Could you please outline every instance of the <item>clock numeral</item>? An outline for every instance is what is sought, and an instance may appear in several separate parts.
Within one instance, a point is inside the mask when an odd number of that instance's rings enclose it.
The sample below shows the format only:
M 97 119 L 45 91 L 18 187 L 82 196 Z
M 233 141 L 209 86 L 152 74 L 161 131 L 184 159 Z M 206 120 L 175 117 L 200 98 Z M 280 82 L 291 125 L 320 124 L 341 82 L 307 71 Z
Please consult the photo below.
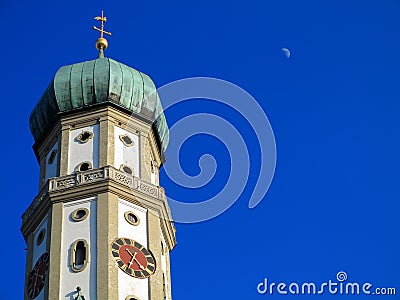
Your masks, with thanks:
M 150 263 L 147 267 L 147 269 L 148 269 L 152 272 L 155 270 L 154 265 L 150 265 Z

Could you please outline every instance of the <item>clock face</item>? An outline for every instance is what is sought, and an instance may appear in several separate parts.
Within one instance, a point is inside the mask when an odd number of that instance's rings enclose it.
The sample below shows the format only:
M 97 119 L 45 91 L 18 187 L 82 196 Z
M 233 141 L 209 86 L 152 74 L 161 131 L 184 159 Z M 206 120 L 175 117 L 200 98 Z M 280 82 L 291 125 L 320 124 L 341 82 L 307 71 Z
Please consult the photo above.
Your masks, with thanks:
M 45 277 L 48 269 L 49 261 L 49 254 L 47 253 L 43 253 L 37 261 L 29 276 L 27 290 L 28 288 L 28 295 L 30 299 L 33 299 L 37 297 L 43 288 L 45 284 Z
M 115 258 L 118 265 L 120 269 L 129 275 L 133 277 L 140 278 L 146 278 L 150 276 L 155 272 L 156 266 L 154 257 L 150 251 L 146 249 L 143 245 L 131 239 L 127 238 L 116 238 L 111 245 L 112 254 Z

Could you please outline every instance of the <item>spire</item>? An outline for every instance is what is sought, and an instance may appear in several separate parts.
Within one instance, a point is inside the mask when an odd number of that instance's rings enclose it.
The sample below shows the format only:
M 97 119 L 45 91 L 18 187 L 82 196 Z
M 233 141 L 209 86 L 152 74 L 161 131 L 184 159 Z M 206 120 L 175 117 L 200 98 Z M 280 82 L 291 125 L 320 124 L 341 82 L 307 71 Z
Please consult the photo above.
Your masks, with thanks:
M 104 38 L 104 34 L 111 36 L 111 32 L 108 32 L 104 30 L 104 24 L 107 20 L 107 19 L 104 15 L 103 9 L 102 12 L 101 16 L 98 16 L 94 18 L 96 20 L 101 22 L 101 24 L 100 28 L 98 28 L 95 26 L 93 26 L 93 29 L 99 31 L 100 33 L 100 37 L 96 42 L 96 47 L 99 51 L 99 56 L 97 57 L 101 58 L 104 57 L 104 51 L 108 46 L 108 41 Z

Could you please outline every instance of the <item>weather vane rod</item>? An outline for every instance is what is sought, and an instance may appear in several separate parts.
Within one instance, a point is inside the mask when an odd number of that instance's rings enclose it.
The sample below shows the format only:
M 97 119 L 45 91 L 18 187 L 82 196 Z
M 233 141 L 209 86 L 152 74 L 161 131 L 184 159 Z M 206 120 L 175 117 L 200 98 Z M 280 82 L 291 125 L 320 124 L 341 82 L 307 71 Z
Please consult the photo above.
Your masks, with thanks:
M 111 32 L 105 31 L 104 28 L 104 24 L 107 20 L 108 19 L 104 16 L 104 12 L 102 9 L 102 13 L 101 16 L 98 16 L 94 18 L 96 20 L 101 22 L 100 28 L 98 28 L 95 26 L 93 26 L 93 29 L 100 32 L 100 37 L 96 42 L 96 47 L 99 51 L 99 58 L 105 57 L 104 56 L 104 51 L 108 46 L 108 41 L 104 38 L 104 34 L 111 36 Z

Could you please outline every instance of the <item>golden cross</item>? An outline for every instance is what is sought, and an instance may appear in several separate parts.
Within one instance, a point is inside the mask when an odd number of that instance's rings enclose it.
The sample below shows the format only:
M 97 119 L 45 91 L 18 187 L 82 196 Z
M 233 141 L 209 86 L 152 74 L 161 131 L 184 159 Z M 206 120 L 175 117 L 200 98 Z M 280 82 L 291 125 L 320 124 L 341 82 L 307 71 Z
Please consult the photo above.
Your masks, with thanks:
M 108 32 L 104 30 L 104 24 L 107 20 L 107 19 L 104 15 L 104 13 L 102 9 L 102 13 L 101 17 L 99 16 L 95 17 L 94 19 L 101 22 L 101 27 L 100 29 L 95 26 L 93 26 L 93 29 L 99 31 L 100 33 L 100 37 L 103 38 L 103 35 L 104 33 L 110 36 L 111 36 L 111 32 Z

